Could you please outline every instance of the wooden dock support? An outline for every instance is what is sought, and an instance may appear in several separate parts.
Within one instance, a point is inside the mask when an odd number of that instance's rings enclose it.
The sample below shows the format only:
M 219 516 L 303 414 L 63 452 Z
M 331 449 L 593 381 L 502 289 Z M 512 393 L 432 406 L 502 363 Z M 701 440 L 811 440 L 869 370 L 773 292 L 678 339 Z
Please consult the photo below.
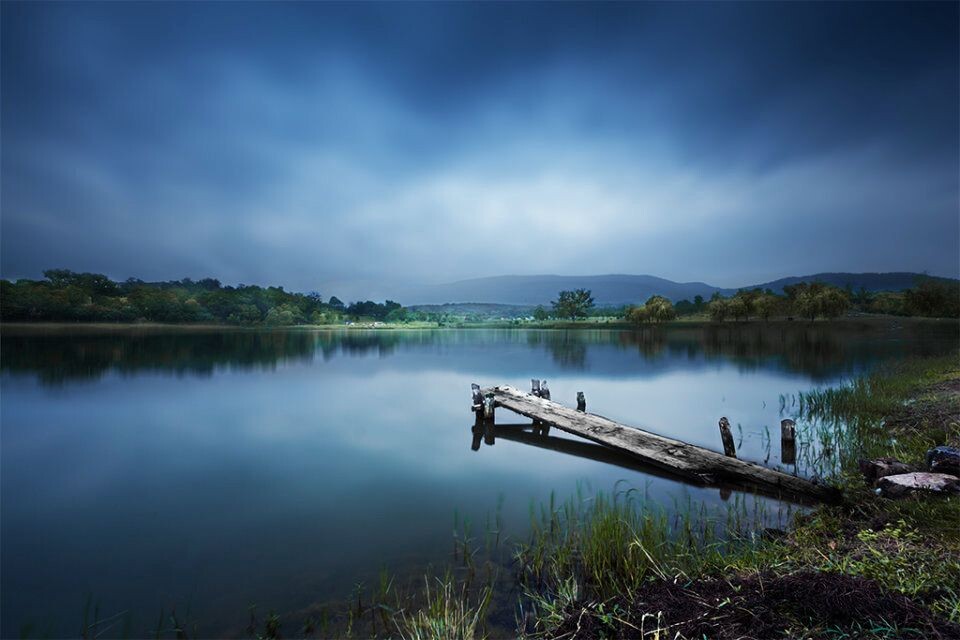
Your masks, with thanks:
M 472 399 L 472 410 L 476 412 L 479 411 L 483 404 L 483 395 L 480 386 L 475 383 L 471 383 Z
M 577 391 L 577 410 L 582 412 L 586 412 L 586 405 L 585 396 L 582 391 Z
M 492 399 L 494 405 L 508 409 L 519 414 L 632 456 L 643 463 L 660 468 L 699 484 L 713 484 L 728 482 L 762 487 L 764 491 L 817 499 L 823 501 L 837 501 L 841 496 L 840 492 L 832 487 L 765 467 L 637 428 L 626 426 L 599 415 L 578 411 L 508 386 L 497 386 L 484 390 L 485 400 Z M 541 394 L 545 385 L 541 383 Z
M 785 419 L 781 421 L 781 460 L 784 465 L 792 465 L 796 463 L 796 423 L 791 419 Z
M 734 441 L 729 421 L 726 417 L 722 417 L 719 421 L 719 427 L 725 456 L 736 458 L 736 453 Z
M 495 409 L 496 403 L 494 394 L 489 392 L 484 396 L 483 409 L 483 417 L 485 422 L 493 422 L 495 417 Z

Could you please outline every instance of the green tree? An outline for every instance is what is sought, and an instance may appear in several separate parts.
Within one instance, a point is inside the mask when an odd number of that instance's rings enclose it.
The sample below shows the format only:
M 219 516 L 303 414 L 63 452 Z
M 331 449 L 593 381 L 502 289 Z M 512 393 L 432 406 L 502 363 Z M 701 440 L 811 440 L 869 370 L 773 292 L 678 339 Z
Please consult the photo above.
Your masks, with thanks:
M 909 314 L 930 317 L 949 317 L 956 318 L 960 317 L 960 283 L 943 281 L 930 278 L 922 278 L 915 287 L 904 292 L 904 301 L 905 309 Z
M 819 310 L 821 314 L 828 318 L 835 318 L 845 314 L 849 309 L 851 304 L 850 299 L 845 291 L 834 287 L 826 287 L 817 294 Z
M 765 321 L 768 321 L 771 316 L 777 311 L 780 301 L 778 297 L 769 293 L 764 293 L 756 298 L 754 302 L 754 308 L 757 315 Z
M 812 323 L 820 312 L 820 300 L 815 292 L 807 289 L 799 292 L 796 296 L 793 306 L 797 314 L 809 319 Z
M 232 313 L 228 316 L 228 321 L 233 324 L 248 325 L 259 323 L 261 319 L 261 315 L 260 311 L 255 305 L 249 304 L 242 304 L 237 307 L 237 310 Z
M 388 322 L 394 323 L 407 322 L 409 319 L 409 315 L 408 310 L 402 307 L 398 307 L 388 312 L 384 319 Z
M 560 291 L 557 300 L 552 302 L 556 317 L 569 318 L 573 320 L 579 317 L 586 317 L 590 309 L 594 307 L 594 300 L 589 289 L 577 289 L 572 291 Z
M 715 294 L 708 305 L 708 309 L 711 319 L 718 322 L 723 322 L 726 317 L 730 315 L 730 306 L 729 301 L 721 296 Z
M 644 306 L 647 310 L 647 314 L 651 321 L 659 323 L 672 320 L 677 316 L 673 305 L 670 300 L 662 296 L 654 295 L 647 300 Z
M 678 316 L 684 316 L 694 314 L 697 310 L 696 305 L 688 300 L 684 299 L 679 301 L 675 305 L 675 309 Z
M 628 321 L 640 325 L 650 321 L 649 311 L 645 305 L 640 305 L 638 306 L 632 306 L 627 310 L 626 317 Z
M 302 314 L 299 308 L 287 302 L 269 310 L 264 320 L 267 325 L 274 326 L 287 326 L 304 323 L 305 319 Z
M 533 316 L 535 320 L 540 321 L 544 321 L 548 319 L 549 315 L 546 309 L 542 305 L 538 305 L 533 312 Z

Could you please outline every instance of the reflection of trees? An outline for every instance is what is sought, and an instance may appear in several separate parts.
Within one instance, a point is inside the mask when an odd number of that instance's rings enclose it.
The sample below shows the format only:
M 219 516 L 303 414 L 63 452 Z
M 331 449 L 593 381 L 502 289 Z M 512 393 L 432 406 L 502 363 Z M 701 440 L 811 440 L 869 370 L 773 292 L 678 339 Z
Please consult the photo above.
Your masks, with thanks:
M 527 345 L 533 348 L 543 347 L 549 352 L 554 362 L 562 369 L 577 369 L 582 370 L 586 368 L 587 353 L 589 345 L 598 343 L 598 332 L 589 330 L 560 330 L 558 331 L 534 331 L 526 333 L 525 338 Z
M 667 332 L 663 327 L 646 327 L 627 333 L 621 334 L 619 343 L 623 346 L 635 346 L 640 354 L 646 359 L 653 359 L 662 353 L 667 344 L 666 336 Z
M 545 350 L 559 368 L 584 370 L 588 362 L 599 371 L 637 371 L 636 364 L 655 361 L 658 366 L 674 367 L 705 360 L 731 361 L 744 369 L 779 368 L 823 379 L 864 368 L 879 359 L 911 355 L 942 355 L 956 348 L 959 331 L 955 323 L 897 321 L 893 323 L 753 323 L 697 324 L 626 330 L 596 329 L 534 330 L 338 331 L 243 329 L 62 329 L 5 327 L 0 340 L 0 371 L 35 374 L 47 385 L 74 380 L 95 379 L 110 371 L 125 373 L 156 371 L 176 374 L 211 375 L 217 367 L 270 368 L 287 361 L 340 357 L 388 356 L 399 351 L 429 351 L 446 354 L 468 353 L 500 371 L 500 350 L 526 346 L 530 359 Z
M 287 361 L 311 361 L 317 351 L 326 359 L 339 355 L 360 356 L 370 354 L 389 355 L 403 338 L 392 332 L 314 332 L 295 330 L 193 330 L 67 331 L 35 329 L 18 333 L 5 330 L 0 345 L 0 370 L 13 373 L 35 373 L 44 384 L 61 384 L 72 380 L 97 379 L 110 370 L 125 374 L 153 371 L 182 375 L 211 375 L 217 367 L 232 367 L 241 369 L 270 368 Z
M 568 331 L 564 331 L 557 335 L 551 336 L 546 345 L 555 363 L 563 369 L 582 369 L 586 368 L 587 344 L 580 336 L 573 335 Z
M 894 356 L 942 354 L 957 341 L 958 328 L 949 324 L 910 324 L 862 323 L 812 324 L 799 322 L 766 324 L 709 324 L 655 328 L 621 333 L 617 339 L 621 348 L 636 348 L 647 360 L 667 353 L 674 358 L 721 360 L 732 361 L 745 370 L 777 367 L 806 374 L 816 379 L 830 377 L 842 370 L 862 368 L 879 359 Z

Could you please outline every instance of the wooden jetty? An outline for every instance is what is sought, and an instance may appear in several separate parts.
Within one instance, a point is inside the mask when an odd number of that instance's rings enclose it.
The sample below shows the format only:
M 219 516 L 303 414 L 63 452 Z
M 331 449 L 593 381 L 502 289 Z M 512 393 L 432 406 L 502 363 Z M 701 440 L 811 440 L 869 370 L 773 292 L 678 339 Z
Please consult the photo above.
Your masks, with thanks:
M 618 423 L 602 416 L 566 407 L 556 402 L 507 386 L 497 386 L 482 390 L 474 384 L 473 393 L 473 408 L 479 421 L 494 422 L 494 407 L 502 407 L 532 419 L 536 423 L 546 424 L 629 455 L 643 463 L 682 477 L 691 482 L 703 485 L 716 485 L 724 483 L 746 484 L 789 495 L 810 497 L 821 501 L 834 502 L 842 498 L 838 489 L 829 486 L 768 468 L 674 439 Z

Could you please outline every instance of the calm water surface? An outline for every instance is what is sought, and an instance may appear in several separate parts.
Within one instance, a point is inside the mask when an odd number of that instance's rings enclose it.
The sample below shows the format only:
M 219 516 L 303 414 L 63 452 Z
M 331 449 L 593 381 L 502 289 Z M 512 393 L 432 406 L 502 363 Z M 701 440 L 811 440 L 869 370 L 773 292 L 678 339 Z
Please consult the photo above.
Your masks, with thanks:
M 160 608 L 189 611 L 203 634 L 241 633 L 250 604 L 287 613 L 348 596 L 358 582 L 373 582 L 380 570 L 419 572 L 450 560 L 454 515 L 480 523 L 499 505 L 507 534 L 523 539 L 531 505 L 574 495 L 579 485 L 593 491 L 634 486 L 668 510 L 684 504 L 723 506 L 720 490 L 691 487 L 651 474 L 501 438 L 472 452 L 470 382 L 528 387 L 531 376 L 549 379 L 553 399 L 573 406 L 577 391 L 585 391 L 589 410 L 717 450 L 720 446 L 716 420 L 725 415 L 737 426 L 741 457 L 778 466 L 780 445 L 765 436 L 779 428 L 781 394 L 832 384 L 891 358 L 948 353 L 958 347 L 955 324 L 891 324 L 866 330 L 797 326 L 615 331 L 468 330 L 351 332 L 320 331 L 4 329 L 2 339 L 2 541 L 2 634 L 77 635 L 87 599 L 99 604 L 102 617 L 126 610 L 133 636 L 155 627 Z M 522 421 L 500 409 L 498 423 Z

